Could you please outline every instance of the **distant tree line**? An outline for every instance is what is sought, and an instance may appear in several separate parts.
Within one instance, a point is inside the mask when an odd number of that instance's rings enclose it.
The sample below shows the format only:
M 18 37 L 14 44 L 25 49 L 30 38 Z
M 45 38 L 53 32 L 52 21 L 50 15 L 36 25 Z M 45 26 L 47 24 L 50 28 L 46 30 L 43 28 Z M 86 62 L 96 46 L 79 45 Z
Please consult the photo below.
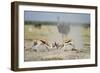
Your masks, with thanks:
M 24 24 L 27 25 L 54 25 L 58 23 L 56 22 L 44 21 L 24 21 Z
M 54 25 L 58 23 L 54 22 L 51 22 L 47 21 L 49 22 L 43 21 L 24 21 L 24 24 L 27 25 L 33 25 L 35 27 L 40 29 L 42 25 Z
M 41 25 L 57 25 L 57 22 L 45 21 L 24 21 L 24 24 L 27 25 L 34 25 L 36 27 L 41 27 Z M 69 23 L 72 25 L 81 25 L 86 28 L 90 27 L 90 24 L 84 23 L 85 24 L 77 23 L 79 24 L 75 23 Z M 65 24 L 67 24 L 66 22 Z
M 83 24 L 85 28 L 91 27 L 90 26 L 90 24 Z

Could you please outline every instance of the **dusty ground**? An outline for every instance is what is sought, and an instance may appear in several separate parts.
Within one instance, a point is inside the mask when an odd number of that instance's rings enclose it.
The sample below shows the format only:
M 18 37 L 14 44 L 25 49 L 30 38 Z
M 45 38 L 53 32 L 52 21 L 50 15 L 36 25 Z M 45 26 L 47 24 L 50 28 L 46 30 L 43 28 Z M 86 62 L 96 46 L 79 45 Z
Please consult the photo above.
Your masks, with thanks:
M 90 39 L 89 36 L 90 38 L 89 34 L 90 34 L 89 28 L 85 28 L 82 30 L 82 34 L 84 41 L 83 39 L 84 44 L 84 48 L 80 49 L 76 51 L 72 51 L 72 50 L 65 51 L 61 49 L 57 49 L 50 51 L 42 52 L 38 52 L 40 51 L 36 52 L 31 50 L 32 42 L 31 44 L 32 40 L 37 39 L 43 39 L 51 41 L 53 40 L 56 41 L 62 40 L 61 35 L 57 32 L 57 28 L 55 26 L 51 27 L 53 26 L 44 26 L 40 29 L 32 27 L 34 26 L 27 25 L 26 27 L 25 25 L 25 42 L 24 40 L 25 44 L 23 45 L 25 45 L 24 60 L 25 61 L 39 61 L 43 60 L 41 61 L 52 60 L 64 60 L 79 59 L 85 59 L 90 58 L 90 42 L 89 44 Z M 31 26 L 32 28 L 31 33 L 29 29 Z M 52 36 L 51 34 L 52 32 Z M 59 36 L 59 40 L 58 38 Z
M 35 52 L 30 50 L 26 50 L 25 55 L 25 61 L 39 61 L 44 60 L 42 61 L 47 60 L 65 60 L 78 59 L 85 59 L 89 58 L 89 51 L 85 49 L 81 49 L 83 50 L 75 51 L 66 51 L 60 50 L 56 50 L 45 52 Z

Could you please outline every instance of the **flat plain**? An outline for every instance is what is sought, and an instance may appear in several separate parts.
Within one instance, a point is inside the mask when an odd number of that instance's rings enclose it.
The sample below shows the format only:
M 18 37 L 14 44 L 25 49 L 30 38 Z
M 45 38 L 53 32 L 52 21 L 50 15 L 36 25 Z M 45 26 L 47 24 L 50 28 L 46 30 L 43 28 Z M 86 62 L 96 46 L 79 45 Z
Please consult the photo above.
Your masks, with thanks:
M 83 48 L 75 50 L 71 50 L 55 49 L 51 49 L 48 51 L 33 51 L 32 48 L 33 43 L 31 43 L 35 40 L 44 40 L 48 42 L 52 42 L 53 41 L 58 42 L 62 42 L 62 35 L 59 33 L 56 25 L 43 25 L 40 27 L 36 27 L 32 25 L 24 25 L 24 61 L 43 61 L 58 60 L 67 60 L 82 59 L 86 59 L 90 58 L 90 27 L 83 27 L 83 29 L 81 29 L 82 36 L 83 40 Z M 72 38 L 68 37 L 66 37 L 65 35 L 64 40 L 67 39 L 67 40 Z

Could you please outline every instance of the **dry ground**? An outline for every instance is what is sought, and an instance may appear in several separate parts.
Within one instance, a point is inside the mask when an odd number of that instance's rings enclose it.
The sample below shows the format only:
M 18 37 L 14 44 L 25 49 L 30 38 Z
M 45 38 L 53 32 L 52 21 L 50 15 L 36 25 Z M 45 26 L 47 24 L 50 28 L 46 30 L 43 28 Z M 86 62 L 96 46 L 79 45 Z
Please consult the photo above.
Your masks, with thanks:
M 67 50 L 65 51 L 61 49 L 57 49 L 52 51 L 42 52 L 36 52 L 31 50 L 32 42 L 32 40 L 36 39 L 40 39 L 52 41 L 53 39 L 53 41 L 57 41 L 59 42 L 62 38 L 61 39 L 61 34 L 58 33 L 56 26 L 52 26 L 48 25 L 50 26 L 44 25 L 40 28 L 42 29 L 36 28 L 34 26 L 30 25 L 25 25 L 25 39 L 24 43 L 25 41 L 24 47 L 25 45 L 24 60 L 25 61 L 39 61 L 43 60 L 41 61 L 50 60 L 64 60 L 79 59 L 85 59 L 90 58 L 90 45 L 89 40 L 90 42 L 89 36 L 90 38 L 89 34 L 90 34 L 89 28 L 86 28 L 82 29 L 82 34 L 84 41 L 83 39 L 84 44 L 84 48 L 82 49 L 76 50 L 78 51 L 73 51 L 71 50 L 67 51 Z M 31 26 L 32 30 L 30 31 L 29 29 Z

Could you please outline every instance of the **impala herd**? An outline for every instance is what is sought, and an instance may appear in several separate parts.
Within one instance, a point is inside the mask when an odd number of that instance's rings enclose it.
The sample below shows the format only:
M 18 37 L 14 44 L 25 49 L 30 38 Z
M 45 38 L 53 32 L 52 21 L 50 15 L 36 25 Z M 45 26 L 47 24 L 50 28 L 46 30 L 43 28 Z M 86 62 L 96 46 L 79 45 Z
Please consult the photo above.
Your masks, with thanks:
M 44 40 L 35 40 L 32 42 L 32 46 L 31 49 L 30 47 L 31 51 L 39 52 L 43 52 L 55 50 L 61 50 L 65 51 L 69 50 L 76 51 L 75 45 L 73 44 L 72 40 L 66 40 L 62 43 L 55 42 L 51 42 L 51 43 Z

